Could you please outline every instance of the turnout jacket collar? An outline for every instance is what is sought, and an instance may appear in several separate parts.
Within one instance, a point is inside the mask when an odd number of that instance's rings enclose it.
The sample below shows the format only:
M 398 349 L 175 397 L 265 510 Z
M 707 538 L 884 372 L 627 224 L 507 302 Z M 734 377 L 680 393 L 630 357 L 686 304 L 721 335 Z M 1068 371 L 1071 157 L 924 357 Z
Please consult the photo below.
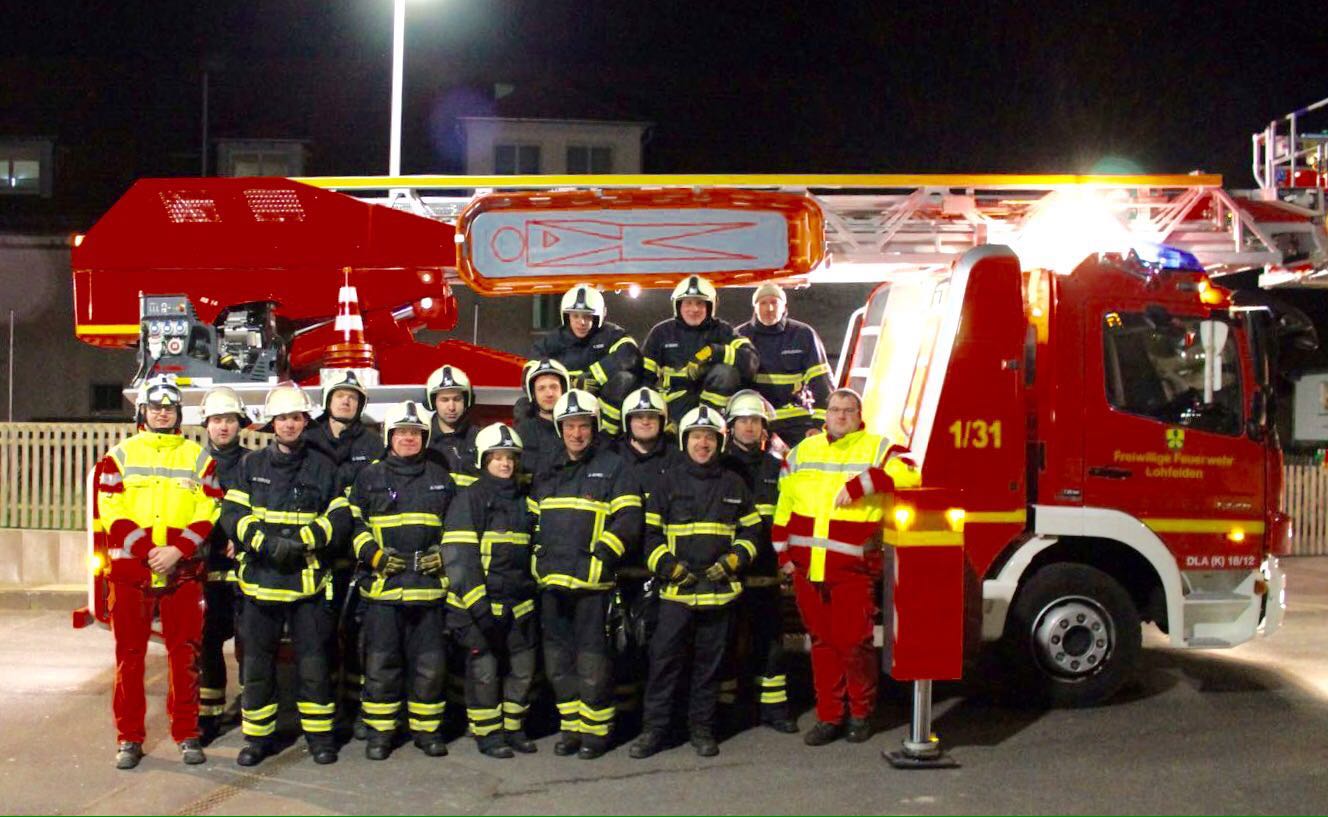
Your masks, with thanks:
M 749 323 L 754 333 L 762 334 L 775 335 L 783 334 L 787 330 L 789 323 L 789 318 L 787 314 L 774 324 L 768 326 L 759 320 L 755 315 Z
M 390 454 L 382 461 L 386 470 L 392 474 L 407 478 L 416 477 L 423 473 L 426 461 L 424 455 L 422 453 L 409 457 L 402 457 L 395 454 Z

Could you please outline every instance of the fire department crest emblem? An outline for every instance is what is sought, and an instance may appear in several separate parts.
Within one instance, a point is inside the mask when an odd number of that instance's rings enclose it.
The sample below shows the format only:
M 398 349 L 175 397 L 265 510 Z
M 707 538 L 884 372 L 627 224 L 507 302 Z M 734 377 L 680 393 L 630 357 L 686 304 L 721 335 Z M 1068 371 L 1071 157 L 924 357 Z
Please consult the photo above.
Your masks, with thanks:
M 1185 433 L 1184 429 L 1176 428 L 1166 430 L 1166 437 L 1167 447 L 1172 450 L 1181 450 L 1184 446 Z

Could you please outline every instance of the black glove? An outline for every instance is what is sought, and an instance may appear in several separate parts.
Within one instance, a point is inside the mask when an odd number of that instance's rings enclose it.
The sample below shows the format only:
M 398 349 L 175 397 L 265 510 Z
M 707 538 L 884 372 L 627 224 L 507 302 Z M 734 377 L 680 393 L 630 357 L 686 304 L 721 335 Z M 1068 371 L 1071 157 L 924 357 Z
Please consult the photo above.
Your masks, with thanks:
M 419 572 L 436 577 L 442 577 L 444 574 L 444 566 L 441 551 L 435 547 L 428 550 L 418 556 L 416 566 Z
M 298 569 L 306 564 L 306 547 L 303 542 L 286 537 L 274 536 L 265 539 L 263 546 L 268 551 L 272 564 L 281 570 L 286 571 Z
M 681 588 L 689 587 L 695 584 L 699 581 L 698 577 L 691 573 L 682 562 L 675 562 L 672 567 L 662 576 L 666 581 Z
M 387 578 L 404 572 L 407 566 L 406 561 L 399 552 L 391 548 L 384 547 L 375 555 L 372 566 Z
M 705 574 L 706 579 L 713 582 L 719 582 L 731 579 L 738 573 L 740 561 L 737 555 L 733 553 L 727 553 L 706 569 Z

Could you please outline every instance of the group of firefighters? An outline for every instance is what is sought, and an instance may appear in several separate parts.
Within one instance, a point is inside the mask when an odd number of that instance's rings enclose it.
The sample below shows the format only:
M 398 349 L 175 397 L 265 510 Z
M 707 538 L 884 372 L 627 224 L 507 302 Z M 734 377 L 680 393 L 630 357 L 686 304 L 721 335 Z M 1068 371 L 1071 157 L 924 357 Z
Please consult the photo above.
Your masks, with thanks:
M 563 326 L 537 343 L 511 424 L 472 425 L 474 392 L 463 370 L 444 364 L 429 377 L 423 399 L 388 406 L 380 430 L 361 421 L 368 393 L 350 370 L 325 381 L 321 415 L 297 385 L 277 385 L 266 395 L 262 420 L 272 444 L 249 452 L 238 443 L 248 415 L 235 391 L 217 386 L 202 398 L 206 447 L 181 436 L 182 394 L 171 375 L 153 375 L 138 391 L 138 433 L 112 448 L 97 466 L 94 532 L 104 539 L 117 663 L 114 698 L 119 769 L 138 766 L 145 736 L 144 656 L 155 614 L 169 655 L 168 718 L 185 763 L 200 764 L 226 713 L 224 642 L 234 636 L 241 683 L 239 765 L 254 766 L 276 750 L 278 648 L 286 635 L 293 651 L 298 718 L 315 763 L 336 762 L 338 709 L 374 760 L 387 759 L 402 734 L 430 757 L 448 753 L 443 731 L 449 653 L 463 655 L 466 719 L 482 753 L 496 759 L 537 751 L 524 729 L 538 663 L 553 690 L 560 730 L 554 753 L 596 759 L 609 749 L 617 710 L 641 702 L 641 729 L 628 754 L 643 759 L 666 747 L 683 698 L 689 741 L 700 756 L 717 755 L 716 724 L 720 700 L 741 692 L 736 722 L 752 716 L 780 732 L 798 732 L 787 698 L 780 587 L 791 579 L 810 641 L 817 721 L 803 737 L 808 745 L 868 740 L 878 672 L 871 638 L 876 610 L 872 589 L 882 566 L 879 532 L 890 487 L 916 482 L 916 469 L 881 437 L 863 430 L 860 395 L 832 386 L 823 346 L 811 327 L 788 318 L 785 291 L 766 283 L 753 294 L 754 319 L 736 328 L 716 317 L 717 290 L 701 276 L 688 276 L 673 290 L 673 317 L 654 326 L 643 346 L 606 318 L 604 297 L 591 284 L 575 285 L 562 299 Z

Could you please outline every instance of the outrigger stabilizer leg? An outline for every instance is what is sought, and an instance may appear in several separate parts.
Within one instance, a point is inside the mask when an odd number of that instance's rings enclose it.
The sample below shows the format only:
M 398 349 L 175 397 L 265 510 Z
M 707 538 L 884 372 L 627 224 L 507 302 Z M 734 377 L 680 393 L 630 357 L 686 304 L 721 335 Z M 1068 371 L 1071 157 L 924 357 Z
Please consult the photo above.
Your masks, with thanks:
M 884 750 L 883 755 L 894 768 L 908 769 L 951 768 L 959 766 L 958 762 L 942 750 L 939 739 L 932 732 L 932 680 L 916 680 L 914 684 L 912 716 L 909 735 L 902 743 L 902 751 L 889 752 Z

